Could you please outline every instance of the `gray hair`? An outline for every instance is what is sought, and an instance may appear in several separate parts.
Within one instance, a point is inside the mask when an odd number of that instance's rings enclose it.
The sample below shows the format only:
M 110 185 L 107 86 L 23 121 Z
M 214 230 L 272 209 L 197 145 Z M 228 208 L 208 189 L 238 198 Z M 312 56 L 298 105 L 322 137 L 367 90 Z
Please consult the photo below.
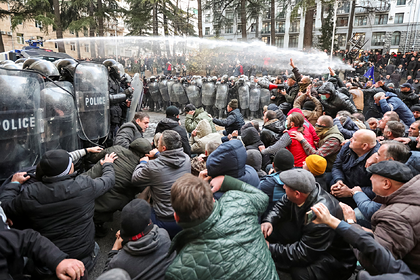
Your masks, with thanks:
M 410 158 L 411 154 L 410 149 L 405 145 L 399 142 L 391 140 L 387 140 L 382 142 L 382 146 L 386 145 L 387 146 L 385 154 L 385 157 L 388 159 L 393 158 L 393 160 L 403 163 L 406 163 L 409 158 Z
M 388 121 L 386 125 L 388 128 L 388 129 L 392 134 L 395 138 L 404 136 L 405 132 L 405 126 L 401 123 L 397 121 Z
M 216 142 L 212 141 L 214 142 L 208 142 L 205 146 L 205 151 L 207 151 L 207 156 L 208 156 L 217 149 L 220 145 L 220 143 Z
M 379 99 L 383 96 L 385 96 L 385 92 L 379 92 L 375 94 L 374 97 L 375 100 Z
M 162 141 L 161 145 L 166 147 L 167 150 L 172 150 L 177 149 L 182 147 L 181 137 L 180 137 L 179 133 L 173 130 L 165 130 L 164 132 L 163 130 L 161 141 Z

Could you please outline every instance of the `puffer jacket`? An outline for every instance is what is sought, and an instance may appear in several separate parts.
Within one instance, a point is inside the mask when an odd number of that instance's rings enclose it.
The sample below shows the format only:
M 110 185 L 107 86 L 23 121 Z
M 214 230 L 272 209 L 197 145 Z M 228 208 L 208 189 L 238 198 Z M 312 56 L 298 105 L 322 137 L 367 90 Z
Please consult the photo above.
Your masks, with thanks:
M 360 129 L 359 128 L 353 121 L 352 121 L 350 117 L 347 117 L 346 122 L 345 120 L 344 124 L 341 124 L 340 120 L 337 118 L 334 119 L 334 126 L 335 124 L 342 135 L 343 135 L 345 139 L 349 139 L 352 138 L 353 134 Z
M 272 145 L 279 140 L 285 128 L 284 123 L 281 122 L 277 119 L 272 119 L 264 124 L 261 133 L 260 138 L 266 148 Z
M 211 132 L 213 133 L 217 132 L 213 122 L 212 123 L 212 118 L 209 117 L 207 112 L 203 110 L 205 109 L 203 108 L 199 108 L 197 109 L 196 109 L 193 115 L 188 114 L 186 115 L 185 124 L 186 129 L 188 133 L 191 133 L 197 126 L 200 121 L 204 119 L 208 121 L 211 127 Z
M 332 196 L 325 191 L 316 183 L 315 189 L 310 193 L 305 202 L 301 207 L 290 201 L 286 194 L 281 198 L 263 221 L 268 222 L 275 226 L 283 222 L 287 223 L 288 227 L 281 228 L 282 231 L 287 231 L 289 236 L 293 236 L 293 240 L 288 240 L 287 244 L 270 244 L 269 248 L 273 258 L 277 266 L 288 268 L 296 266 L 307 266 L 316 276 L 319 271 L 330 275 L 329 279 L 348 279 L 354 270 L 356 263 L 356 259 L 350 246 L 343 239 L 340 235 L 336 234 L 334 230 L 325 225 L 311 223 L 304 225 L 306 213 L 314 205 L 320 202 L 326 206 L 331 214 L 339 219 L 343 219 L 343 213 L 338 201 Z
M 371 223 L 375 238 L 379 243 L 390 251 L 396 258 L 404 261 L 410 268 L 413 272 L 420 275 L 420 214 L 420 175 L 418 175 L 390 195 L 385 197 L 377 195 L 374 201 L 382 204 L 381 208 L 372 216 Z
M 241 132 L 241 128 L 245 123 L 242 114 L 241 114 L 239 109 L 235 109 L 230 112 L 229 112 L 227 117 L 225 120 L 213 119 L 213 123 L 217 125 L 225 127 L 225 128 L 227 135 L 232 133 L 233 131 L 238 130 L 238 132 L 239 136 Z
M 93 219 L 95 198 L 96 199 L 114 186 L 115 180 L 115 175 L 112 163 L 104 163 L 102 177 L 95 179 L 82 175 L 77 176 L 76 173 L 56 178 L 52 178 L 44 177 L 43 182 L 38 182 L 27 185 L 21 190 L 21 185 L 14 183 L 7 184 L 0 196 L 1 204 L 6 214 L 12 221 L 24 218 L 26 222 L 25 225 L 37 231 L 50 240 L 61 250 L 73 258 L 81 260 L 90 256 L 94 249 L 95 243 L 94 237 L 95 231 Z
M 91 169 L 83 174 L 86 175 L 94 179 L 102 176 L 102 167 L 99 162 L 106 154 L 117 153 L 118 159 L 114 161 L 115 179 L 115 186 L 111 189 L 118 193 L 128 197 L 134 198 L 134 195 L 142 191 L 142 188 L 137 188 L 136 185 L 131 182 L 131 178 L 134 171 L 139 162 L 139 159 L 145 156 L 145 154 L 149 153 L 152 148 L 150 143 L 145 138 L 138 138 L 130 144 L 130 149 L 127 149 L 121 146 L 113 146 L 105 149 L 99 153 L 89 155 L 89 160 L 96 163 Z
M 153 229 L 146 235 L 135 241 L 130 241 L 124 245 L 121 250 L 111 250 L 108 254 L 108 259 L 106 262 L 104 272 L 114 268 L 120 268 L 126 270 L 132 279 L 157 280 L 164 280 L 165 271 L 175 257 L 175 253 L 168 255 L 167 254 L 171 244 L 170 238 L 166 230 L 155 225 L 154 225 Z
M 220 175 L 228 175 L 238 179 L 251 185 L 258 188 L 259 182 L 259 178 L 257 172 L 250 166 L 246 164 L 247 155 L 245 148 L 240 140 L 231 140 L 222 144 L 214 151 L 210 155 L 207 159 L 206 163 L 208 175 L 214 178 Z
M 186 279 L 190 280 L 199 279 L 225 279 L 248 280 L 256 279 L 272 280 L 279 279 L 272 259 L 269 252 L 258 222 L 258 216 L 262 214 L 268 205 L 268 197 L 257 189 L 226 175 L 220 191 L 226 192 L 219 201 L 215 202 L 211 215 L 203 221 L 195 223 L 178 223 L 184 229 L 174 237 L 169 254 L 176 250 L 178 254 L 166 272 L 165 279 L 170 280 Z
M 191 172 L 191 167 L 190 158 L 184 153 L 182 148 L 177 149 L 162 151 L 155 160 L 151 160 L 148 162 L 141 162 L 136 168 L 132 176 L 132 182 L 138 187 L 143 189 L 148 186 L 150 186 L 150 191 L 153 203 L 152 206 L 157 216 L 161 219 L 165 219 L 165 218 L 173 220 L 173 215 L 174 211 L 170 201 L 171 188 L 174 182 L 183 175 Z
M 205 152 L 205 147 L 207 143 L 214 142 L 221 144 L 221 135 L 218 133 L 212 133 L 212 130 L 210 125 L 208 121 L 206 120 L 202 120 L 197 124 L 196 129 L 197 133 L 196 136 L 191 136 L 189 141 L 191 148 L 191 152 L 195 154 L 200 154 Z
M 143 138 L 142 130 L 140 126 L 136 123 L 132 122 L 127 122 L 122 125 L 117 132 L 114 142 L 114 145 L 118 145 L 128 149 L 130 144 L 131 143 L 135 140 L 139 138 Z
M 383 114 L 389 111 L 395 111 L 399 116 L 402 121 L 408 126 L 410 126 L 415 120 L 414 116 L 410 109 L 405 104 L 397 95 L 391 92 L 386 92 L 385 96 L 389 98 L 385 99 L 381 99 L 379 102 L 379 106 L 377 105 L 375 106 L 379 107 Z
M 158 124 L 155 131 L 155 134 L 167 130 L 172 130 L 176 131 L 180 135 L 183 149 L 183 150 L 189 157 L 191 154 L 191 148 L 189 142 L 188 136 L 185 129 L 181 126 L 176 118 L 163 118 Z
M 321 104 L 324 106 L 324 110 L 326 114 L 335 118 L 338 111 L 344 110 L 348 111 L 352 114 L 357 112 L 357 109 L 348 96 L 338 91 L 336 91 L 333 84 L 329 82 L 327 82 L 318 89 L 318 93 L 326 93 L 330 94 L 330 98 L 327 100 L 321 100 Z

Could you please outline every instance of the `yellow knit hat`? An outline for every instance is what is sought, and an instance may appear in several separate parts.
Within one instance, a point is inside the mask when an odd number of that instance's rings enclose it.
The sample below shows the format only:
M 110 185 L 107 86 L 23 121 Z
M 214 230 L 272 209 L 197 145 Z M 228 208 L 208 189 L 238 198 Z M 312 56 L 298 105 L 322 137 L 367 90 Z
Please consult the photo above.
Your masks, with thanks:
M 324 174 L 327 166 L 327 162 L 326 159 L 318 155 L 311 155 L 306 158 L 306 164 L 309 170 L 314 176 L 318 176 Z

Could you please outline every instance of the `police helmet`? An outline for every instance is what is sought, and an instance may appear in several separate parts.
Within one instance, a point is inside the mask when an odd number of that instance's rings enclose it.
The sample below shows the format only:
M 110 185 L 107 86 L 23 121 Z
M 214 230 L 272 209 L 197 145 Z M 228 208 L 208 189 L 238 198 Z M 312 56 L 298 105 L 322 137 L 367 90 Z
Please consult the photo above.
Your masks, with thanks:
M 53 79 L 58 79 L 60 75 L 57 68 L 52 62 L 44 60 L 38 60 L 31 64 L 28 68 L 29 70 L 33 70 L 41 73 L 44 75 Z

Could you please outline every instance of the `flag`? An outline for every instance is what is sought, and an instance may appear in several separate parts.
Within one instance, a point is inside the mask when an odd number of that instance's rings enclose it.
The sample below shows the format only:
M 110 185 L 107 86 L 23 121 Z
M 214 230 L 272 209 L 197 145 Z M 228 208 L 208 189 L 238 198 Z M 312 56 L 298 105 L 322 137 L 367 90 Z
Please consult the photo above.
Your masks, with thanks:
M 369 69 L 368 69 L 364 75 L 364 77 L 368 78 L 368 81 L 372 81 L 372 83 L 375 83 L 374 76 L 374 66 L 373 66 Z

